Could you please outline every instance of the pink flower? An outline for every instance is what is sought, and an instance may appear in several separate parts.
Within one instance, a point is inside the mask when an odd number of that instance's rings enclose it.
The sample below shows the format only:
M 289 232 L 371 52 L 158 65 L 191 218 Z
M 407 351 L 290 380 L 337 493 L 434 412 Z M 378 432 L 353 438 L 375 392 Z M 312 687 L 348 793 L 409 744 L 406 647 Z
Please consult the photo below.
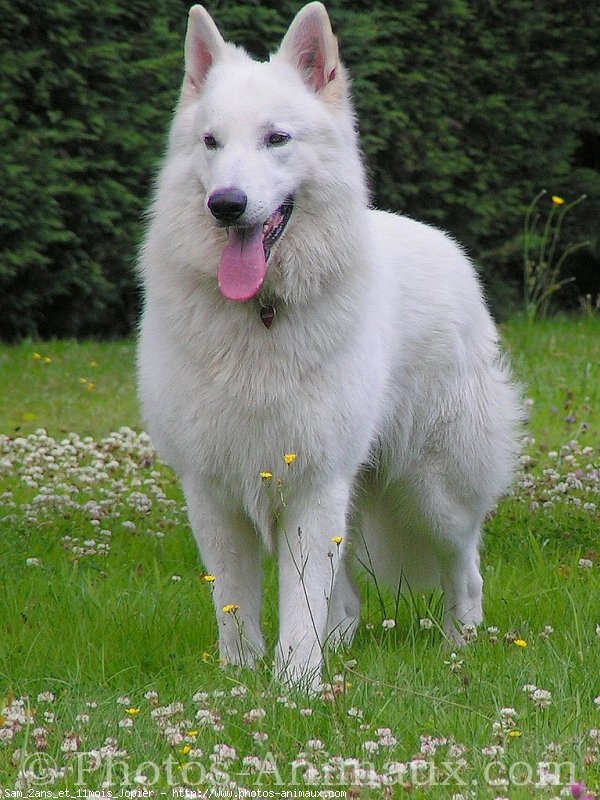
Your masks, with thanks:
M 584 782 L 581 781 L 576 784 L 571 784 L 571 793 L 573 798 L 577 798 L 579 800 L 594 800 L 594 796 L 586 793 L 586 787 Z

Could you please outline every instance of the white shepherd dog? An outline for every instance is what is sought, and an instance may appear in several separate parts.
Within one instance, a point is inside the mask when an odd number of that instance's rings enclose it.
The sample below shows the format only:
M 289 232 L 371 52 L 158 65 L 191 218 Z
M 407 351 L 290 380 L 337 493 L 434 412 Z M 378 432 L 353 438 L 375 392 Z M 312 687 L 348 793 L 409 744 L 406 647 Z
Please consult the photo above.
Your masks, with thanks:
M 207 11 L 199 5 L 191 8 L 186 43 L 185 76 L 141 258 L 145 303 L 139 348 L 139 383 L 145 418 L 160 454 L 180 473 L 192 526 L 206 570 L 212 574 L 221 656 L 233 663 L 250 665 L 266 651 L 260 625 L 263 551 L 275 551 L 278 559 L 280 635 L 276 651 L 277 672 L 284 680 L 317 682 L 326 642 L 350 642 L 359 621 L 360 603 L 351 562 L 357 560 L 394 591 L 440 586 L 445 594 L 445 627 L 448 635 L 460 641 L 460 628 L 482 620 L 482 582 L 478 564 L 482 520 L 511 481 L 520 413 L 519 399 L 499 353 L 498 338 L 471 264 L 457 244 L 440 231 L 398 215 L 370 209 L 345 71 L 324 5 L 312 1 L 296 15 L 277 53 L 266 63 L 256 62 L 242 49 L 225 42 Z

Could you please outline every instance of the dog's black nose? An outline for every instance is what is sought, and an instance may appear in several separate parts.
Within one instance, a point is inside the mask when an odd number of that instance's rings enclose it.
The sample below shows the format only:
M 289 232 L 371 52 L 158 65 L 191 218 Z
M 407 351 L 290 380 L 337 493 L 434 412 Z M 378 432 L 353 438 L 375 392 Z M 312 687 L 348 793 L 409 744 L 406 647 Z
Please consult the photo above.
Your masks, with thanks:
M 242 191 L 236 188 L 225 188 L 217 190 L 210 195 L 207 205 L 214 217 L 221 222 L 228 223 L 232 223 L 239 219 L 245 212 L 247 205 L 247 195 Z

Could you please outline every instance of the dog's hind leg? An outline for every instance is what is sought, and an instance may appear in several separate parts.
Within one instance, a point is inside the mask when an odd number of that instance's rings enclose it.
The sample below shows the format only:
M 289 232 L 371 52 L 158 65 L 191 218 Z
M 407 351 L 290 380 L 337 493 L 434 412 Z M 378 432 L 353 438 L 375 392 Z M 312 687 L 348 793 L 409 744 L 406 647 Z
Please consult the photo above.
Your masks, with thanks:
M 443 554 L 439 556 L 440 561 L 442 586 L 444 593 L 444 628 L 448 637 L 457 644 L 462 644 L 464 640 L 462 634 L 464 629 L 475 627 L 481 623 L 483 618 L 482 603 L 482 589 L 483 583 L 479 569 L 479 554 L 476 548 L 470 548 L 463 552 L 462 548 L 445 548 Z
M 215 579 L 213 583 L 213 599 L 218 623 L 220 656 L 228 662 L 239 665 L 252 666 L 256 659 L 264 656 L 264 641 L 260 626 L 260 619 L 262 592 L 262 571 L 261 548 L 254 528 L 241 509 L 234 509 L 225 502 L 225 498 L 219 498 L 219 493 L 202 486 L 192 477 L 184 476 L 183 483 L 191 525 L 206 569 Z
M 448 637 L 458 645 L 463 642 L 462 629 L 478 626 L 482 621 L 482 585 L 479 551 L 484 503 L 473 493 L 469 498 L 454 488 L 449 480 L 444 481 L 442 476 L 435 478 L 431 472 L 420 484 L 418 493 L 421 506 L 422 529 L 436 558 L 441 586 L 444 592 L 444 628 Z
M 359 590 L 354 577 L 351 566 L 348 562 L 348 554 L 342 551 L 339 556 L 334 550 L 333 555 L 334 559 L 340 559 L 329 600 L 326 641 L 328 645 L 335 647 L 342 646 L 349 646 L 352 642 L 359 623 L 361 600 Z M 344 546 L 343 542 L 340 549 Z

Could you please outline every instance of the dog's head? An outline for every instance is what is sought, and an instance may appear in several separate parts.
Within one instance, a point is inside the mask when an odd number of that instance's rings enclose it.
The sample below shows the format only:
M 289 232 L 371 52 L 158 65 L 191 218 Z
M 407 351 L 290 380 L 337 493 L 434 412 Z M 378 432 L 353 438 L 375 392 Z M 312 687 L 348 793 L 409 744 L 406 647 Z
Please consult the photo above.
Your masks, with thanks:
M 279 48 L 267 63 L 253 61 L 243 49 L 225 42 L 208 12 L 199 5 L 190 10 L 185 49 L 185 77 L 170 146 L 187 162 L 197 181 L 205 217 L 213 226 L 227 228 L 228 238 L 222 249 L 218 271 L 219 290 L 227 299 L 244 301 L 258 294 L 267 276 L 267 269 L 285 238 L 292 237 L 298 215 L 308 213 L 323 222 L 348 192 L 348 179 L 340 165 L 340 151 L 346 151 L 346 169 L 358 177 L 359 192 L 363 182 L 345 71 L 339 60 L 337 43 L 325 7 L 317 1 L 305 6 L 294 19 Z

